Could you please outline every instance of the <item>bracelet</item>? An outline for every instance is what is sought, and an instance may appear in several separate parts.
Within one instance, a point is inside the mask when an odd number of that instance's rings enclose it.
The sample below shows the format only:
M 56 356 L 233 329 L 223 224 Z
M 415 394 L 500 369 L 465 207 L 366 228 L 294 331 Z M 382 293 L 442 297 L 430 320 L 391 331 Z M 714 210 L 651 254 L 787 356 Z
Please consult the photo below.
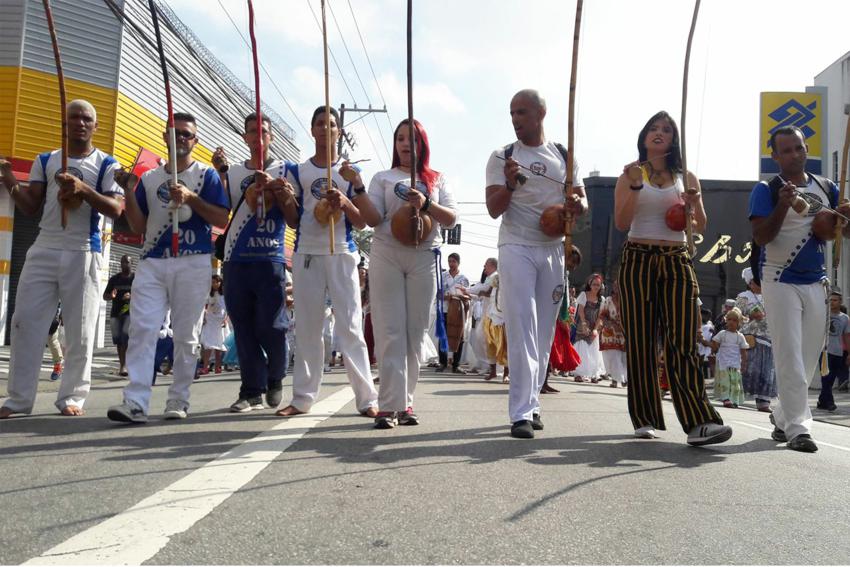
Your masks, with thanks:
M 644 186 L 642 182 L 641 185 L 637 186 L 631 186 L 630 184 L 630 189 L 634 191 L 638 191 L 642 190 Z
M 355 195 L 356 196 L 364 194 L 366 190 L 365 186 L 361 186 L 359 187 L 355 187 L 354 186 L 353 191 Z
M 20 185 L 19 183 L 15 183 L 15 184 L 9 187 L 8 190 L 10 196 L 14 197 L 14 194 L 20 190 Z
M 426 195 L 424 205 L 420 208 L 420 211 L 425 212 L 430 208 L 432 202 L 430 197 Z

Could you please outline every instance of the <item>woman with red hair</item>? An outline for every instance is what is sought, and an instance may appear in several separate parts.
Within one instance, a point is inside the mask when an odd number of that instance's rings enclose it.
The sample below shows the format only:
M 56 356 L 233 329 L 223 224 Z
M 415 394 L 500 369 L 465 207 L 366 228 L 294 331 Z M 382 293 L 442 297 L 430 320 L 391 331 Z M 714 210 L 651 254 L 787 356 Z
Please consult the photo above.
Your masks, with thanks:
M 434 307 L 439 261 L 439 247 L 442 243 L 440 227 L 451 228 L 456 224 L 457 216 L 455 199 L 443 175 L 430 168 L 430 151 L 427 134 L 421 124 L 414 120 L 416 147 L 416 188 L 410 188 L 411 162 L 409 123 L 405 119 L 395 129 L 392 169 L 377 173 L 371 181 L 368 191 L 369 199 L 363 201 L 360 211 L 367 224 L 375 229 L 370 254 L 370 301 L 380 380 L 379 413 L 374 427 L 387 430 L 397 425 L 418 425 L 418 418 L 413 411 L 413 396 L 422 363 L 422 348 L 429 324 L 429 310 Z M 420 213 L 426 227 L 431 218 L 430 229 L 415 246 L 400 242 L 394 235 L 393 227 L 411 220 L 412 207 Z

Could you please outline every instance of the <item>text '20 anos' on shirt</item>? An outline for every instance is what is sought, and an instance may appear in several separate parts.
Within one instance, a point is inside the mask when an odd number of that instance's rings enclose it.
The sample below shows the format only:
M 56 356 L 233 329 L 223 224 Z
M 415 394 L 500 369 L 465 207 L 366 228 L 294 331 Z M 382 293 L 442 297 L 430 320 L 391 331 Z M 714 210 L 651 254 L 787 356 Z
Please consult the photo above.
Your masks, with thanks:
M 34 245 L 52 249 L 102 252 L 102 242 L 101 235 L 105 217 L 84 201 L 78 209 L 69 209 L 67 227 L 63 229 L 61 223 L 61 206 L 58 200 L 59 185 L 54 178 L 61 170 L 61 150 L 39 154 L 33 162 L 30 174 L 30 182 L 45 183 L 45 196 L 43 213 L 39 226 L 40 231 Z M 120 164 L 111 156 L 95 148 L 87 156 L 80 158 L 68 157 L 67 171 L 101 194 L 124 196 L 124 191 L 114 180 L 114 172 L 120 169 Z
M 540 228 L 540 215 L 549 206 L 564 203 L 563 183 L 557 183 L 541 175 L 560 180 L 566 178 L 566 162 L 554 143 L 548 142 L 536 147 L 517 141 L 513 144 L 512 159 L 530 170 L 521 171 L 528 177 L 526 182 L 516 187 L 508 207 L 502 215 L 498 245 L 515 244 L 530 246 L 549 246 L 562 241 L 564 236 L 550 237 L 545 235 Z M 506 181 L 504 170 L 505 161 L 499 158 L 504 156 L 504 148 L 500 148 L 492 153 L 488 161 L 486 171 L 486 186 L 505 185 Z M 573 187 L 582 186 L 578 165 L 574 159 L 573 170 Z
M 838 190 L 834 183 L 828 180 L 827 186 L 823 190 L 810 175 L 808 185 L 797 189 L 809 195 L 809 211 L 802 215 L 790 207 L 787 213 L 777 236 L 762 248 L 759 266 L 763 281 L 793 284 L 809 284 L 819 282 L 826 278 L 826 270 L 824 254 L 825 242 L 815 237 L 812 231 L 812 222 L 816 214 L 832 201 L 837 202 Z M 749 218 L 760 217 L 769 217 L 775 207 L 770 189 L 767 183 L 763 181 L 755 185 L 750 195 Z
M 144 173 L 136 189 L 136 197 L 142 213 L 147 217 L 146 232 L 141 258 L 171 258 L 172 220 L 169 185 L 172 176 L 161 166 Z M 178 181 L 205 201 L 213 205 L 227 209 L 229 204 L 219 177 L 214 169 L 196 161 L 184 170 L 178 173 Z M 179 243 L 179 257 L 200 254 L 212 254 L 211 225 L 193 210 L 191 217 L 178 225 Z

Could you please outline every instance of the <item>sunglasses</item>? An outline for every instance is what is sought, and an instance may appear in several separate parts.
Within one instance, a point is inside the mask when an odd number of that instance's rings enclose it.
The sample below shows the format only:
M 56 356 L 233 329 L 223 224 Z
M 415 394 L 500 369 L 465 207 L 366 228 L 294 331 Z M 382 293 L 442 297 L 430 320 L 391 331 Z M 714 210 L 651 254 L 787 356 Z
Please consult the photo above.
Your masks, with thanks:
M 178 138 L 182 138 L 187 140 L 191 140 L 195 138 L 196 136 L 195 134 L 189 131 L 185 130 L 175 130 L 175 136 Z

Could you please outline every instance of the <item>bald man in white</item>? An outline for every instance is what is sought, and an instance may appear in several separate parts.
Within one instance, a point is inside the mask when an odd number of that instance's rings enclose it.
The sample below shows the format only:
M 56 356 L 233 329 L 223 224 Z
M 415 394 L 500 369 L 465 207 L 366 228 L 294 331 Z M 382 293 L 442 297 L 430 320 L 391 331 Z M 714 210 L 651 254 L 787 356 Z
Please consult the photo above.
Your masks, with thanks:
M 66 416 L 82 415 L 85 400 L 90 388 L 91 362 L 97 318 L 101 300 L 99 286 L 102 257 L 101 230 L 105 215 L 116 220 L 123 210 L 123 191 L 114 181 L 114 172 L 121 167 L 115 159 L 92 146 L 92 138 L 97 129 L 96 109 L 87 101 L 75 100 L 67 104 L 68 140 L 67 170 L 62 172 L 62 150 L 39 154 L 33 162 L 28 185 L 24 189 L 15 177 L 10 162 L 0 157 L 0 182 L 20 211 L 33 216 L 44 206 L 37 240 L 28 251 L 17 289 L 15 308 L 11 328 L 11 354 L 7 398 L 0 409 L 0 419 L 32 412 L 37 390 L 43 345 L 57 306 L 61 302 L 67 345 L 65 369 L 55 405 Z M 62 227 L 62 206 L 68 210 L 66 228 Z

